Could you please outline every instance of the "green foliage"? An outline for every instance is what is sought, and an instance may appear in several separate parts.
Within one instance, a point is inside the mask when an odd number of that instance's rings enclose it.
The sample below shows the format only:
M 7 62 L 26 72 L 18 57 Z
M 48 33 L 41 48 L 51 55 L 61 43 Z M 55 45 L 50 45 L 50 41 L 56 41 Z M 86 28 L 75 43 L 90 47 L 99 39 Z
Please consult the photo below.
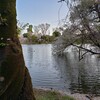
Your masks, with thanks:
M 76 99 L 69 97 L 71 96 L 64 96 L 63 95 L 62 100 L 74 100 Z
M 38 38 L 34 35 L 32 35 L 32 43 L 37 43 L 38 42 Z
M 28 33 L 24 33 L 23 36 L 24 38 L 28 38 Z
M 43 93 L 36 95 L 36 100 L 75 100 L 75 99 L 69 96 L 63 96 L 60 94 L 55 92 L 49 91 L 45 91 L 45 93 Z
M 55 37 L 53 36 L 48 35 L 44 35 L 39 38 L 39 37 L 35 35 L 31 35 L 28 33 L 24 33 L 23 36 L 25 39 L 26 37 L 28 41 L 26 42 L 29 43 L 33 44 L 31 43 L 36 44 L 40 44 L 47 43 L 45 44 L 49 43 L 52 43 L 54 41 Z
M 0 43 L 0 47 L 4 47 L 8 45 L 7 43 Z
M 42 36 L 41 37 L 41 43 L 50 43 L 54 41 L 54 37 L 49 35 L 44 35 Z
M 52 33 L 54 37 L 57 37 L 61 35 L 61 33 L 57 31 L 55 31 Z
M 49 40 L 50 36 L 48 35 L 45 35 L 41 36 L 41 39 L 45 41 L 49 42 Z
M 30 24 L 28 28 L 27 29 L 28 34 L 30 32 L 34 32 L 32 30 L 33 26 L 31 25 Z

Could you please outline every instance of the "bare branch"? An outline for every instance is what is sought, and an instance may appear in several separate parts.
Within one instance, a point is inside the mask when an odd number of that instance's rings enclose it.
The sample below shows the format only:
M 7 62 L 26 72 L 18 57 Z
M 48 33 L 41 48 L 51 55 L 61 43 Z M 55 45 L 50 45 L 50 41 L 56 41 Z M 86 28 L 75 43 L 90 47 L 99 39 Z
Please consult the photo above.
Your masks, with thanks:
M 96 52 L 90 49 L 84 48 L 84 47 L 73 44 L 71 44 L 71 45 L 81 49 L 85 51 L 89 52 L 93 54 L 99 54 L 100 56 L 100 53 L 98 52 Z

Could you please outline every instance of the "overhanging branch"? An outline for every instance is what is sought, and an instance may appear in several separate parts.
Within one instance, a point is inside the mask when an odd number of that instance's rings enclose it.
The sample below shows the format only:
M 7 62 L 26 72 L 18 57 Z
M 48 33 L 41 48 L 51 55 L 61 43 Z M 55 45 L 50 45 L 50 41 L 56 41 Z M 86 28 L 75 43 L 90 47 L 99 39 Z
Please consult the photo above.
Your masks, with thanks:
M 71 45 L 81 49 L 91 53 L 94 54 L 100 54 L 99 52 L 96 52 L 92 50 L 85 48 L 84 47 L 73 44 L 71 44 Z

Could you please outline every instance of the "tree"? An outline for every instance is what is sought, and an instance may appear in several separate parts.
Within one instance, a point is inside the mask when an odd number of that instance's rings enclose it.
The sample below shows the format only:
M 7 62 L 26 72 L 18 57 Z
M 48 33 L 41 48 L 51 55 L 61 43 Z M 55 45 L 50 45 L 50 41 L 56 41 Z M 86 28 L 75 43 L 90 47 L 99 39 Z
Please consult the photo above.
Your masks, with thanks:
M 38 26 L 34 26 L 33 29 L 34 27 L 34 34 L 37 35 L 38 35 L 40 30 Z
M 58 39 L 62 42 L 57 42 L 55 43 L 58 45 L 60 44 L 58 43 L 62 43 L 59 45 L 62 45 L 61 48 L 59 47 L 58 51 L 63 51 L 67 46 L 72 45 L 78 48 L 79 48 L 79 52 L 81 52 L 81 50 L 82 50 L 86 51 L 80 56 L 80 59 L 84 57 L 82 56 L 89 52 L 93 54 L 100 54 L 100 52 L 98 52 L 95 51 L 91 49 L 89 49 L 85 47 L 84 48 L 84 43 L 88 42 L 89 43 L 95 46 L 100 51 L 100 15 L 99 17 L 100 13 L 100 7 L 99 9 L 100 4 L 100 1 L 96 2 L 96 0 L 70 0 L 72 1 L 66 0 L 62 0 L 60 1 L 65 1 L 70 7 L 69 6 L 70 12 L 70 18 L 69 16 L 70 25 L 67 25 L 67 27 L 65 31 L 64 31 L 62 36 Z M 80 45 L 77 45 L 76 42 L 78 40 L 80 40 Z M 78 35 L 77 33 L 78 30 Z M 57 45 L 56 47 L 58 47 Z
M 46 23 L 45 24 L 41 24 L 38 26 L 40 30 L 42 35 L 46 35 L 46 33 L 50 26 L 50 24 Z
M 26 67 L 25 66 L 24 60 L 23 58 L 22 51 L 20 43 L 18 39 L 16 28 L 17 27 L 16 22 L 16 0 L 0 0 L 0 100 L 35 100 L 34 95 L 33 97 L 33 92 L 31 80 L 29 73 Z
M 28 38 L 28 33 L 24 33 L 23 36 L 24 38 Z
M 34 43 L 34 44 L 38 42 L 37 36 L 36 35 L 32 35 L 32 43 Z
M 57 31 L 54 31 L 53 34 L 54 37 L 57 37 L 61 35 L 61 33 Z
M 20 34 L 21 34 L 22 31 L 26 29 L 26 27 L 30 26 L 29 25 L 29 23 L 24 24 L 19 22 L 19 19 L 17 22 L 17 33 Z
M 27 29 L 27 38 L 30 44 L 31 42 L 32 44 L 32 37 L 33 29 L 32 31 L 33 25 L 29 25 Z
M 28 29 L 27 27 L 27 32 L 30 33 L 34 32 L 32 31 L 33 25 L 29 25 Z

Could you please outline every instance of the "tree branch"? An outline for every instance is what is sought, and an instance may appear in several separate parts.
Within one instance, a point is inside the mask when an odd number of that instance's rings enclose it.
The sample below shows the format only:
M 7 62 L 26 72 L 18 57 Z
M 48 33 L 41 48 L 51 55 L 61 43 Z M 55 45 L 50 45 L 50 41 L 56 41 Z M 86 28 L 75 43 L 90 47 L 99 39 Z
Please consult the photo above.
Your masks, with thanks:
M 71 44 L 71 45 L 84 50 L 93 54 L 100 54 L 99 52 L 96 52 L 89 49 L 85 48 L 84 47 L 73 44 Z

